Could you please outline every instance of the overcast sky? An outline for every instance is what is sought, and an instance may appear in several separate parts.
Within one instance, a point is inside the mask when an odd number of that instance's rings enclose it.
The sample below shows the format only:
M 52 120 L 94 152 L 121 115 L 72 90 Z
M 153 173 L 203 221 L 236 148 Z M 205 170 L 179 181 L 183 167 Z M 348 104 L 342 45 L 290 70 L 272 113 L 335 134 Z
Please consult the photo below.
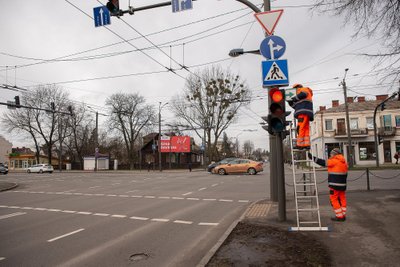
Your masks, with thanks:
M 267 133 L 260 127 L 261 117 L 267 114 L 266 89 L 262 89 L 261 68 L 262 56 L 249 54 L 232 59 L 227 55 L 231 49 L 241 47 L 248 51 L 258 49 L 264 37 L 263 31 L 250 9 L 235 0 L 196 0 L 192 10 L 173 13 L 171 6 L 137 12 L 133 15 L 125 15 L 119 19 L 113 16 L 108 27 L 94 27 L 93 8 L 107 1 L 85 0 L 38 0 L 34 1 L 15 0 L 4 3 L 0 13 L 0 31 L 2 36 L 0 44 L 0 84 L 6 83 L 30 89 L 40 84 L 57 84 L 70 93 L 71 100 L 83 102 L 104 113 L 105 99 L 113 93 L 122 92 L 137 92 L 145 97 L 147 103 L 157 106 L 159 102 L 165 103 L 182 91 L 188 71 L 177 70 L 178 75 L 164 70 L 169 67 L 180 69 L 178 63 L 189 67 L 190 71 L 198 71 L 214 62 L 241 76 L 251 89 L 254 99 L 249 107 L 241 110 L 236 123 L 228 128 L 228 137 L 237 137 L 242 145 L 245 140 L 252 140 L 257 148 L 267 149 Z M 272 9 L 285 9 L 274 33 L 283 38 L 287 47 L 282 59 L 288 59 L 290 84 L 301 83 L 314 89 L 314 111 L 320 106 L 330 107 L 332 100 L 337 99 L 343 102 L 343 92 L 338 83 L 343 79 L 345 69 L 350 68 L 346 80 L 349 89 L 348 96 L 363 95 L 372 99 L 374 95 L 394 92 L 399 86 L 392 81 L 382 79 L 384 73 L 375 74 L 377 67 L 374 62 L 357 54 L 381 51 L 380 40 L 370 40 L 361 37 L 351 38 L 355 28 L 349 23 L 344 26 L 343 19 L 312 13 L 309 8 L 313 0 L 272 0 Z M 0 126 L 0 133 L 16 145 L 31 145 L 24 142 L 24 138 L 7 134 Z M 0 102 L 12 100 L 16 92 L 0 89 Z M 130 3 L 135 7 L 164 2 L 163 0 L 135 0 Z M 162 114 L 164 123 L 174 122 L 173 114 L 164 108 Z M 129 0 L 120 0 L 120 9 L 127 10 Z M 250 0 L 262 9 L 263 0 Z M 4 106 L 0 106 L 0 114 L 8 109 Z M 140 35 L 146 35 L 147 40 Z

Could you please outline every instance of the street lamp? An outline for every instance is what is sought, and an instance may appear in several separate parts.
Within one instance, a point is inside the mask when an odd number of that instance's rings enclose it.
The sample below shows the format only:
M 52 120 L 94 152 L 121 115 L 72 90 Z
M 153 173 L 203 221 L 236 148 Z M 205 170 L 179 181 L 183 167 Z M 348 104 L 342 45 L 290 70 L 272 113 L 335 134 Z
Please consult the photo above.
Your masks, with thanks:
M 160 173 L 162 170 L 161 157 L 162 159 L 161 154 L 161 112 L 162 108 L 166 106 L 168 103 L 168 102 L 163 104 L 162 106 L 162 102 L 159 102 L 159 138 L 158 142 L 159 142 L 158 146 L 159 154 L 159 169 Z
M 229 52 L 229 56 L 232 57 L 237 57 L 239 56 L 247 53 L 252 54 L 261 55 L 260 50 L 256 50 L 244 51 L 244 49 L 242 48 L 235 48 L 237 49 L 233 49 Z

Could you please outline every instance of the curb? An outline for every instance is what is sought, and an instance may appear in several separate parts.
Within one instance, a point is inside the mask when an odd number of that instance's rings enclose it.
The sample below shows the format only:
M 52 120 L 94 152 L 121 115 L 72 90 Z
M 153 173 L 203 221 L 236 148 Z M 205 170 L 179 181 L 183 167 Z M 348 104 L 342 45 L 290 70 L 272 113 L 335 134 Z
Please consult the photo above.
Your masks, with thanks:
M 254 205 L 257 204 L 258 201 L 254 202 L 250 205 L 250 206 L 246 208 L 245 212 L 240 216 L 240 218 L 234 221 L 220 238 L 217 242 L 201 260 L 196 266 L 197 267 L 205 267 L 210 260 L 221 246 L 234 229 L 240 221 L 242 221 L 250 208 Z
M 3 187 L 4 186 L 0 186 L 0 192 L 13 189 L 19 186 L 18 185 L 17 183 L 5 183 L 7 184 Z

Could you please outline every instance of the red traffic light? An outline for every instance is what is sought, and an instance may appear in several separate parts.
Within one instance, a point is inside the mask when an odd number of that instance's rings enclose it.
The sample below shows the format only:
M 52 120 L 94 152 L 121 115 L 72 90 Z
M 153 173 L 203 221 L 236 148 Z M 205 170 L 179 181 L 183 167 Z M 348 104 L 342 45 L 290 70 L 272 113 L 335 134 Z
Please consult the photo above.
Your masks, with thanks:
M 282 101 L 284 99 L 284 95 L 283 95 L 282 91 L 277 88 L 274 88 L 269 91 L 270 97 L 270 99 L 274 102 L 278 103 Z

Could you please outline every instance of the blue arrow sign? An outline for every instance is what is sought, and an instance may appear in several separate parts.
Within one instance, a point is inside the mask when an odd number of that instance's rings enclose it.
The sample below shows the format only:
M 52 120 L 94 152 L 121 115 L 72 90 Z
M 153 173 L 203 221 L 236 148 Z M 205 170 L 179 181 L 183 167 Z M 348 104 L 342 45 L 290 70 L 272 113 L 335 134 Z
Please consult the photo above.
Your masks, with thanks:
M 177 12 L 186 10 L 191 9 L 192 9 L 193 5 L 192 4 L 192 0 L 172 0 L 171 3 L 172 8 L 172 12 Z
M 99 6 L 101 7 L 97 7 L 93 8 L 94 17 L 95 27 L 103 26 L 111 24 L 110 15 L 110 13 L 106 6 Z
M 267 37 L 261 42 L 260 49 L 261 54 L 267 59 L 273 60 L 276 59 L 280 58 L 284 53 L 286 49 L 286 45 L 284 40 L 281 37 L 272 35 Z
M 263 87 L 274 86 L 285 86 L 289 85 L 288 65 L 287 60 L 270 60 L 266 61 L 262 61 L 262 71 Z

